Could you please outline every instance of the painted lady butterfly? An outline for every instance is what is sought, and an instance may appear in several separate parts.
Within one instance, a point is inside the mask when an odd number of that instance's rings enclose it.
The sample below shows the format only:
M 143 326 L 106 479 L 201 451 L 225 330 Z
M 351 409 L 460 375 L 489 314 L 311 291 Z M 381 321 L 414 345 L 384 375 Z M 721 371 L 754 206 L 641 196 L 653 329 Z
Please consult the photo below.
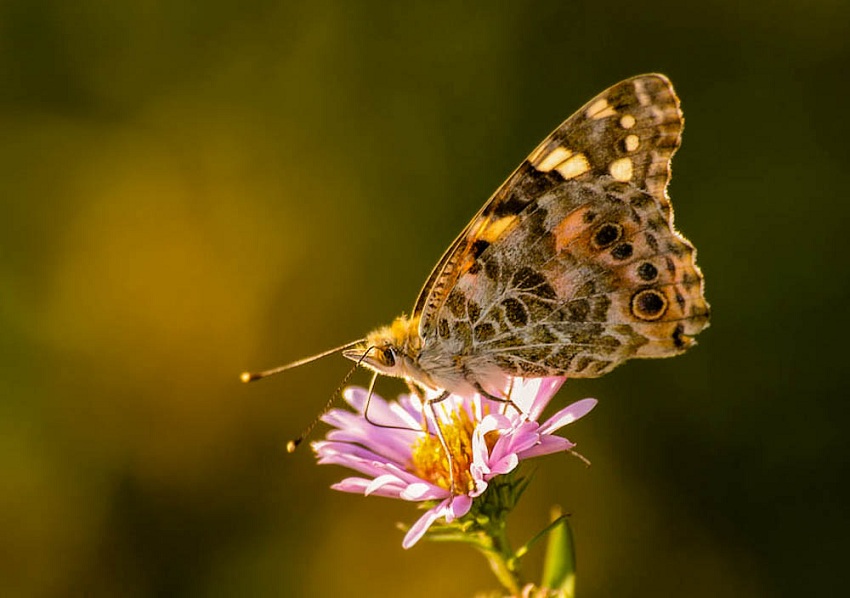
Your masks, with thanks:
M 670 175 L 670 159 L 680 144 L 683 121 L 678 99 L 667 77 L 650 73 L 620 82 L 590 101 L 546 138 L 501 186 L 445 252 L 425 284 L 409 317 L 403 316 L 361 340 L 322 354 L 342 351 L 345 356 L 383 375 L 404 378 L 421 390 L 440 391 L 430 403 L 450 394 L 482 394 L 507 401 L 512 377 L 598 377 L 629 359 L 679 355 L 695 343 L 692 337 L 708 326 L 709 308 L 703 294 L 703 277 L 695 262 L 695 247 L 673 228 L 673 212 L 666 190 Z M 242 375 L 246 381 L 308 362 L 313 357 L 265 373 Z

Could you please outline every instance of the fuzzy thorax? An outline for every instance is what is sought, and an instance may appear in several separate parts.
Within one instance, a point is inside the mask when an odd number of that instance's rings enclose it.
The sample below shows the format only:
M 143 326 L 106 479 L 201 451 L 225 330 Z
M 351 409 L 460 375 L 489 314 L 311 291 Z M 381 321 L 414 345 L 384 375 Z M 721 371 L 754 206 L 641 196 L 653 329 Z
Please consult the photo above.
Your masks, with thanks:
M 391 325 L 380 328 L 369 333 L 364 342 L 351 349 L 343 351 L 344 356 L 369 368 L 383 375 L 414 380 L 418 383 L 430 382 L 429 377 L 418 367 L 419 357 L 422 345 L 419 333 L 419 317 L 409 318 L 403 315 L 395 319 Z

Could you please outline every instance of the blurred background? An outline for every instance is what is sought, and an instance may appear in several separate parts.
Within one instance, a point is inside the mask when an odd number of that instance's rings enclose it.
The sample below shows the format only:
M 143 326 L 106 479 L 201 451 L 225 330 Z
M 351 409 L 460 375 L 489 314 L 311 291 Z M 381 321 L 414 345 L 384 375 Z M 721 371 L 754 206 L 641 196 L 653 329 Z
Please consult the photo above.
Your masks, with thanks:
M 373 2 L 135 2 L 2 0 L 0 15 L 0 593 L 10 596 L 469 595 L 496 585 L 483 559 L 466 548 L 424 543 L 405 553 L 395 522 L 413 522 L 420 513 L 409 503 L 335 493 L 327 487 L 347 472 L 316 465 L 309 449 L 287 456 L 283 446 L 315 416 L 349 368 L 335 356 L 257 385 L 240 385 L 239 372 L 276 365 L 350 341 L 408 309 L 437 258 L 494 189 L 547 133 L 594 95 L 622 78 L 654 70 L 672 77 L 688 120 L 670 191 L 680 228 L 698 247 L 714 321 L 696 349 L 678 359 L 634 362 L 599 380 L 567 382 L 553 408 L 589 395 L 601 400 L 595 412 L 567 431 L 593 467 L 563 455 L 540 460 L 535 481 L 510 523 L 514 541 L 521 543 L 545 524 L 551 504 L 571 513 L 578 550 L 579 596 L 830 596 L 844 588 L 848 518 L 848 392 L 845 381 L 850 281 L 843 251 L 850 219 L 848 84 L 850 4 L 838 0 L 762 2 L 712 0 L 700 4 L 552 2 L 411 5 Z M 534 551 L 525 564 L 529 578 L 537 578 L 541 555 Z M 392 396 L 399 387 L 382 381 L 378 390 Z

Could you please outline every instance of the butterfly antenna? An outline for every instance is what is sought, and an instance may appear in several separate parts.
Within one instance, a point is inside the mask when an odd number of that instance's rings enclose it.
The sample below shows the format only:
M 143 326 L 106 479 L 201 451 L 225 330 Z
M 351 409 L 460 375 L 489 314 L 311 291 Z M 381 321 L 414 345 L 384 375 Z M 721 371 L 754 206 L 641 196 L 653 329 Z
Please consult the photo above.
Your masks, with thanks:
M 297 448 L 309 435 L 322 418 L 331 408 L 341 394 L 343 388 L 365 358 L 375 347 L 369 347 L 345 376 L 342 381 L 330 397 L 321 411 L 297 438 L 287 442 L 286 448 L 288 453 L 293 453 Z M 340 350 L 354 345 L 362 341 L 358 341 L 340 348 Z M 306 360 L 316 359 L 324 355 L 322 355 Z M 373 386 L 377 372 L 372 381 Z
M 241 381 L 246 383 L 269 377 L 280 373 L 284 371 L 298 367 L 322 358 L 355 346 L 366 341 L 364 339 L 360 339 L 346 344 L 306 358 L 301 359 L 291 363 L 260 372 L 243 372 L 240 376 Z

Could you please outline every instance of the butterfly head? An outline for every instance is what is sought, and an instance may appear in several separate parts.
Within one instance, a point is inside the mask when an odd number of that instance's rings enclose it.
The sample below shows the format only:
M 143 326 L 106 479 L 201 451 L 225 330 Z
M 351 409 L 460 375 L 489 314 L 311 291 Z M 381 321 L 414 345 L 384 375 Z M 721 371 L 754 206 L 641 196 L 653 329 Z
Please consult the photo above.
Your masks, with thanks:
M 385 376 L 406 378 L 418 370 L 416 364 L 420 346 L 418 330 L 418 318 L 412 319 L 402 316 L 397 318 L 392 325 L 380 328 L 370 333 L 363 342 L 353 348 L 342 351 L 344 356 Z

